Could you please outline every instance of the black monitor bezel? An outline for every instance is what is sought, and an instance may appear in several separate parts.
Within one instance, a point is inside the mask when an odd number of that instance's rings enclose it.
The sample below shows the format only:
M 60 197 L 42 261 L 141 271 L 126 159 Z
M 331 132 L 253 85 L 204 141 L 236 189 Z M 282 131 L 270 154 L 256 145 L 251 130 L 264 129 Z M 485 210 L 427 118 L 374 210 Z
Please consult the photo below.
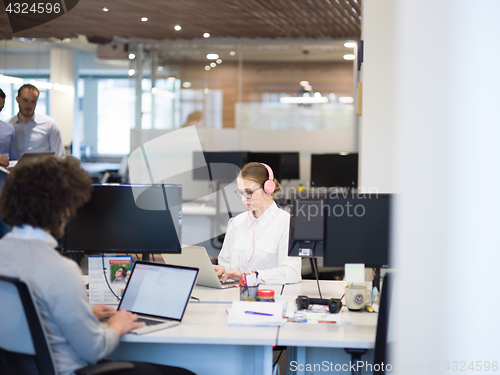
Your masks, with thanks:
M 68 226 L 66 226 L 62 240 L 64 252 L 73 253 L 104 254 L 128 253 L 139 254 L 150 254 L 173 253 L 181 253 L 181 243 L 180 239 L 182 227 L 180 221 L 182 221 L 182 211 L 180 210 L 178 214 L 179 216 L 179 225 L 177 229 L 177 234 L 175 238 L 171 243 L 175 245 L 162 248 L 108 248 L 76 248 L 69 243 L 68 238 Z M 182 204 L 182 185 L 174 184 L 92 184 L 93 189 L 110 188 L 131 189 L 135 186 L 142 188 L 161 188 L 163 189 L 171 187 L 179 189 L 180 205 Z
M 348 200 L 357 199 L 362 199 L 366 201 L 366 199 L 377 199 L 381 198 L 387 200 L 387 211 L 386 224 L 387 233 L 385 233 L 386 242 L 385 253 L 381 255 L 384 260 L 375 262 L 367 261 L 359 257 L 355 258 L 346 259 L 346 255 L 349 251 L 345 249 L 340 250 L 343 257 L 340 261 L 334 256 L 335 252 L 329 243 L 332 237 L 328 230 L 328 222 L 332 216 L 329 216 L 325 211 L 323 212 L 324 220 L 324 241 L 323 262 L 324 266 L 331 266 L 336 267 L 351 263 L 363 263 L 365 267 L 376 268 L 389 268 L 391 265 L 391 213 L 393 206 L 394 198 L 393 194 L 384 193 L 364 194 L 359 193 L 355 196 L 341 197 L 338 196 L 329 198 L 324 202 L 325 206 L 324 210 L 330 210 L 331 203 L 340 204 Z M 356 238 L 364 238 L 361 234 Z
M 302 201 L 316 201 L 320 200 L 324 202 L 328 198 L 328 194 L 324 193 L 302 193 L 298 192 L 291 196 L 290 207 L 290 218 L 289 241 L 289 256 L 312 257 L 323 257 L 324 236 L 322 240 L 307 238 L 296 238 L 295 232 L 296 218 L 296 210 L 298 205 L 297 202 Z M 305 255 L 301 253 L 301 249 L 304 249 L 303 253 L 308 251 L 305 249 L 311 249 L 311 255 Z M 322 212 L 320 212 L 320 219 L 322 216 Z
M 317 188 L 318 187 L 330 188 L 334 187 L 343 188 L 358 188 L 359 160 L 359 154 L 355 152 L 348 153 L 311 154 L 310 174 L 311 180 L 311 187 Z M 353 164 L 353 161 L 348 159 L 356 158 L 356 167 L 351 171 L 340 170 L 341 173 L 336 173 L 335 168 L 344 168 L 344 166 L 340 166 L 339 162 L 345 158 L 345 162 L 349 164 Z M 346 173 L 348 177 L 345 176 Z

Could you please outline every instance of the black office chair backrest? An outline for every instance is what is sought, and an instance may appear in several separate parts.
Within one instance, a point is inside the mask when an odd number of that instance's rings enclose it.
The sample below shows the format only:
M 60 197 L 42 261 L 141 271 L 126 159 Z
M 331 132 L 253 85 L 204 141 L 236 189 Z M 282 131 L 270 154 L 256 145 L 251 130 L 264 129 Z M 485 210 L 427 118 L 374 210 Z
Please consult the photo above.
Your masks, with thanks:
M 380 302 L 375 344 L 374 356 L 374 374 L 385 374 L 384 370 L 389 358 L 388 353 L 388 345 L 387 345 L 390 303 L 392 291 L 392 277 L 390 274 L 386 274 L 383 281 L 383 285 L 380 297 Z
M 28 284 L 20 279 L 0 275 L 0 373 L 8 375 L 40 374 L 47 375 L 56 375 L 53 359 L 48 345 L 44 328 L 41 322 L 39 312 Z

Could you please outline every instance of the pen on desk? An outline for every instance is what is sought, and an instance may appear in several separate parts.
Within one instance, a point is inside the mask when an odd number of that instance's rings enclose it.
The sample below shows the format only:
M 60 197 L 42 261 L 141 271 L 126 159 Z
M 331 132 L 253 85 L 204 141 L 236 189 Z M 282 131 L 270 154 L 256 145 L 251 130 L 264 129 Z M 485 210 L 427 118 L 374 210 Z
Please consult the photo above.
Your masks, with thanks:
M 258 315 L 269 316 L 273 316 L 273 314 L 259 312 L 249 311 L 245 311 L 246 314 Z

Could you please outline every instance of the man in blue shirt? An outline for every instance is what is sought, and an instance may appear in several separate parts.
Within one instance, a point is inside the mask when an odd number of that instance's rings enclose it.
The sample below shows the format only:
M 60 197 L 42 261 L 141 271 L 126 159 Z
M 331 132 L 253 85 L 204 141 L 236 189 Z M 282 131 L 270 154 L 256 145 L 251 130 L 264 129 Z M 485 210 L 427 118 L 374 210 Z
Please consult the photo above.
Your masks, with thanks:
M 18 154 L 16 142 L 16 134 L 13 126 L 0 120 L 0 166 L 9 166 L 9 160 L 18 160 Z M 0 112 L 3 110 L 6 96 L 4 92 L 0 88 Z M 2 184 L 5 176 L 3 172 L 0 172 L 0 185 Z
M 64 157 L 65 153 L 62 141 L 59 127 L 53 118 L 48 116 L 34 113 L 39 95 L 39 91 L 34 85 L 28 84 L 24 84 L 18 91 L 17 101 L 19 106 L 19 110 L 18 114 L 12 117 L 8 122 L 14 126 L 17 138 L 17 146 L 18 154 L 44 152 L 54 152 L 56 157 Z
M 16 143 L 16 136 L 14 128 L 11 124 L 4 122 L 0 120 L 0 165 L 4 166 L 8 166 L 10 160 L 18 160 L 18 155 Z M 0 112 L 3 110 L 6 96 L 4 92 L 0 88 Z
M 16 134 L 13 126 L 0 120 L 0 166 L 9 166 L 9 160 L 18 160 L 18 154 L 16 140 Z M 0 88 L 0 112 L 2 112 L 4 108 L 6 95 Z M 0 193 L 2 190 L 3 184 L 5 180 L 6 174 L 0 170 Z M 0 237 L 4 236 L 3 235 L 8 229 L 0 219 Z

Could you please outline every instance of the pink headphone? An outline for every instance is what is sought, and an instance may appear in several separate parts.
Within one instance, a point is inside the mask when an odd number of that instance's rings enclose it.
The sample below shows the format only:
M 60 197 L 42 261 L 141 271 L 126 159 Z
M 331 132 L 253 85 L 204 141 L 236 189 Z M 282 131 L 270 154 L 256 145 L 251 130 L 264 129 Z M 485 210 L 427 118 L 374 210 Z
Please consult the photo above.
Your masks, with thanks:
M 273 193 L 275 191 L 276 187 L 275 183 L 274 182 L 274 175 L 272 169 L 267 165 L 263 163 L 260 163 L 267 169 L 268 173 L 268 180 L 265 181 L 263 185 L 263 189 L 265 193 L 269 195 Z

